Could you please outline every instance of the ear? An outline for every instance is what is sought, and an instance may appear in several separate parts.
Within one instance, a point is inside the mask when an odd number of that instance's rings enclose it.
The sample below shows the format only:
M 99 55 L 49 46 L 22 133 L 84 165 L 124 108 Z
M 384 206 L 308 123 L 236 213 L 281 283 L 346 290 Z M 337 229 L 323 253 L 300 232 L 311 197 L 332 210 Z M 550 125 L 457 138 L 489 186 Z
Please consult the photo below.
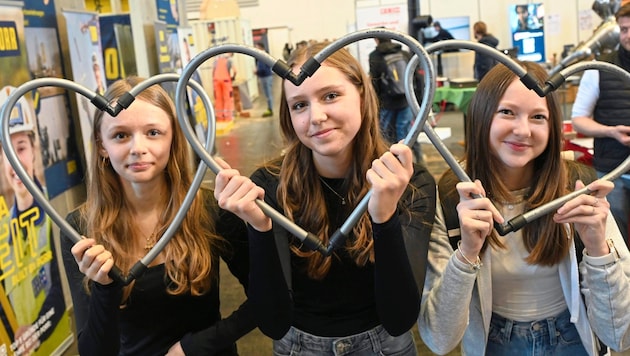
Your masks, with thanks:
M 99 155 L 103 158 L 109 158 L 109 155 L 107 151 L 103 146 L 101 141 L 99 140 L 97 143 Z

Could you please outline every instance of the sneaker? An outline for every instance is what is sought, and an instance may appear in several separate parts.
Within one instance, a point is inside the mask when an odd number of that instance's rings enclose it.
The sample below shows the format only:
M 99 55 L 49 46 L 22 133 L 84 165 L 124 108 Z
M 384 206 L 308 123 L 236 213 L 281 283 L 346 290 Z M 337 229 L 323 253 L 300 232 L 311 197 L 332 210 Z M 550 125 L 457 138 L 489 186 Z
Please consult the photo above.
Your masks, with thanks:
M 272 111 L 268 109 L 268 110 L 263 113 L 262 116 L 263 117 L 270 117 L 274 114 L 273 113 Z

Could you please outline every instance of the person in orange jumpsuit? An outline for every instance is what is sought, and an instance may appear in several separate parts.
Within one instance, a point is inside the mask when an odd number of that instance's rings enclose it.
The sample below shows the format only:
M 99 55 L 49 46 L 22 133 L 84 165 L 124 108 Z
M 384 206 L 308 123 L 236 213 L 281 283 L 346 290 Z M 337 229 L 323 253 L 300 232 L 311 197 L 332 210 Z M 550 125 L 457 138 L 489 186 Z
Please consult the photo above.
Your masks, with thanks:
M 215 101 L 214 105 L 216 120 L 219 121 L 228 121 L 232 120 L 234 111 L 234 105 L 232 81 L 235 79 L 236 71 L 232 62 L 232 53 L 218 56 L 214 64 L 213 75 L 213 85 Z

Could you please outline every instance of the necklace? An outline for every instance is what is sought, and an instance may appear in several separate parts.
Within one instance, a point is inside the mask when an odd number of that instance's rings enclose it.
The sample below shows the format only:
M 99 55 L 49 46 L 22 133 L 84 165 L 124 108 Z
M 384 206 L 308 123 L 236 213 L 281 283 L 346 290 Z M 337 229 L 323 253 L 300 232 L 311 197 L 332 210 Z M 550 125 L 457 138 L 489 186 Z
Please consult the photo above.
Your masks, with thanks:
M 511 201 L 502 201 L 498 199 L 495 198 L 494 201 L 504 206 L 509 210 L 514 210 L 515 206 L 520 204 L 524 202 L 527 197 L 529 192 L 529 188 L 523 188 L 525 189 L 520 189 L 516 191 L 511 192 L 512 194 L 516 199 Z
M 158 226 L 156 226 L 152 233 L 146 239 L 144 249 L 148 251 L 149 250 L 150 250 L 154 247 L 157 242 L 157 238 Z
M 345 205 L 346 203 L 346 199 L 334 190 L 321 176 L 319 178 L 322 183 L 334 194 L 341 200 L 341 205 Z

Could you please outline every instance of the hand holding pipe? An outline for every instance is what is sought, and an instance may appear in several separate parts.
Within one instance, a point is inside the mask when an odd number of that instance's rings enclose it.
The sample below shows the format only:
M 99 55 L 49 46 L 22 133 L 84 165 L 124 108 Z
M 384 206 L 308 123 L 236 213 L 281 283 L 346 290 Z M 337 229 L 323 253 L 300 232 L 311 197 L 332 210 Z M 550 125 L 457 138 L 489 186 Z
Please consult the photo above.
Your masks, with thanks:
M 412 145 L 412 139 L 417 137 L 428 115 L 433 97 L 435 83 L 432 64 L 428 55 L 422 46 L 413 38 L 400 32 L 384 29 L 368 29 L 349 34 L 330 44 L 317 54 L 305 62 L 297 75 L 292 70 L 285 62 L 275 59 L 265 52 L 245 45 L 227 44 L 210 48 L 200 53 L 192 59 L 184 69 L 176 87 L 176 107 L 181 125 L 186 136 L 195 151 L 214 173 L 218 173 L 221 169 L 208 152 L 202 148 L 189 123 L 181 121 L 185 102 L 184 87 L 195 71 L 203 62 L 212 57 L 220 54 L 229 52 L 249 55 L 270 66 L 276 74 L 298 86 L 307 78 L 311 76 L 331 54 L 349 44 L 363 39 L 376 37 L 391 38 L 406 44 L 423 62 L 423 68 L 430 81 L 424 85 L 427 89 L 423 94 L 423 108 L 411 131 L 405 140 L 405 144 Z M 274 222 L 279 224 L 293 235 L 300 239 L 305 246 L 328 257 L 337 248 L 342 245 L 361 215 L 366 211 L 371 192 L 368 192 L 353 211 L 344 224 L 332 235 L 328 246 L 324 246 L 321 240 L 313 234 L 304 230 L 261 200 L 255 201 L 258 205 Z
M 135 87 L 112 107 L 106 98 L 74 82 L 65 79 L 55 78 L 41 78 L 32 80 L 18 87 L 7 99 L 0 112 L 0 117 L 2 128 L 2 136 L 1 143 L 9 162 L 28 190 L 62 232 L 76 242 L 80 241 L 83 237 L 56 211 L 25 170 L 20 161 L 11 142 L 9 128 L 10 114 L 19 99 L 27 93 L 40 87 L 51 86 L 59 87 L 74 91 L 89 99 L 100 110 L 105 111 L 114 117 L 132 103 L 138 93 L 152 85 L 167 81 L 177 81 L 180 77 L 175 74 L 162 74 L 147 79 Z M 184 200 L 183 205 L 174 218 L 173 222 L 151 250 L 139 261 L 134 265 L 126 276 L 116 265 L 111 269 L 108 275 L 115 281 L 123 285 L 127 285 L 144 273 L 147 267 L 166 245 L 179 227 L 188 210 L 203 179 L 206 167 L 200 164 L 192 184 Z M 192 80 L 189 85 L 198 92 L 208 112 L 212 113 L 213 107 L 209 98 L 201 85 Z M 215 126 L 209 127 L 213 134 L 208 136 L 206 147 L 212 147 L 214 138 Z

